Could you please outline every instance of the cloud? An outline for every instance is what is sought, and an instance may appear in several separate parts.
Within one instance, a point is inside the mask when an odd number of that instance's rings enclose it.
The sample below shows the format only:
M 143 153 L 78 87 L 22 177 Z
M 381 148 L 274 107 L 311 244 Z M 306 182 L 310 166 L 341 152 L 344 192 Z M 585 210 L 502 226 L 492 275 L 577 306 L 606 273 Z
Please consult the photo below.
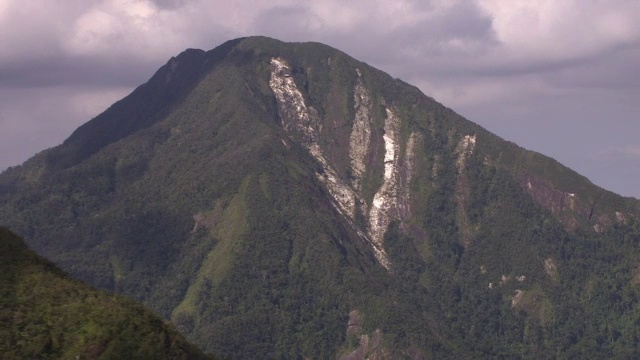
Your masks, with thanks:
M 551 61 L 572 58 L 588 57 L 616 47 L 635 43 L 639 40 L 640 29 L 636 20 L 636 16 L 640 10 L 640 5 L 637 1 L 621 0 L 604 2 L 596 0 L 516 0 L 507 2 L 498 0 L 480 0 L 479 4 L 493 17 L 493 26 L 500 41 L 503 45 L 502 55 L 506 55 L 506 61 Z
M 368 1 L 332 1 L 298 2 L 293 5 L 283 5 L 265 9 L 257 13 L 253 26 L 255 32 L 279 38 L 286 41 L 320 41 L 340 49 L 396 76 L 409 80 L 417 75 L 424 78 L 446 71 L 450 73 L 458 71 L 456 63 L 467 63 L 469 58 L 476 58 L 497 45 L 490 16 L 472 1 L 466 0 L 451 1 L 378 1 L 372 4 Z
M 183 21 L 179 13 L 162 10 L 149 1 L 121 0 L 104 0 L 91 7 L 72 22 L 69 35 L 62 40 L 64 51 L 72 55 L 98 55 L 111 58 L 124 56 L 133 56 L 140 59 L 153 59 L 159 56 L 166 56 L 167 52 L 174 49 L 176 45 L 186 40 L 181 28 Z
M 142 60 L 124 56 L 116 61 L 95 56 L 78 56 L 66 57 L 61 55 L 57 57 L 40 59 L 34 58 L 10 64 L 0 67 L 0 88 L 35 88 L 53 86 L 80 86 L 97 85 L 106 87 L 117 86 L 136 86 L 147 80 L 152 73 L 151 69 L 159 67 L 165 61 Z
M 288 0 L 230 2 L 195 0 L 130 0 L 68 1 L 63 5 L 42 1 L 25 2 L 5 0 L 0 7 L 3 28 L 11 30 L 0 34 L 0 39 L 11 51 L 0 53 L 0 75 L 7 79 L 7 72 L 18 76 L 20 71 L 46 62 L 69 64 L 74 61 L 114 69 L 121 65 L 144 68 L 158 65 L 187 47 L 211 48 L 232 37 L 261 34 L 291 41 L 319 41 L 328 43 L 408 80 L 418 79 L 423 82 L 464 77 L 486 79 L 547 74 L 550 85 L 576 85 L 601 84 L 622 81 L 629 83 L 628 73 L 640 47 L 640 24 L 635 19 L 640 10 L 638 1 L 618 0 L 613 2 L 564 0 L 517 0 L 506 2 L 497 0 L 365 1 L 296 1 Z M 43 71 L 60 72 L 60 67 L 44 66 Z M 610 65 L 612 54 L 621 58 L 615 66 Z M 609 77 L 611 68 L 624 69 Z
M 604 149 L 600 151 L 596 154 L 595 158 L 599 160 L 604 160 L 623 157 L 628 158 L 635 158 L 640 160 L 640 144 L 628 144 L 621 146 L 611 146 Z
M 152 0 L 152 3 L 157 7 L 161 9 L 169 9 L 171 10 L 182 7 L 186 4 L 187 4 L 187 0 Z

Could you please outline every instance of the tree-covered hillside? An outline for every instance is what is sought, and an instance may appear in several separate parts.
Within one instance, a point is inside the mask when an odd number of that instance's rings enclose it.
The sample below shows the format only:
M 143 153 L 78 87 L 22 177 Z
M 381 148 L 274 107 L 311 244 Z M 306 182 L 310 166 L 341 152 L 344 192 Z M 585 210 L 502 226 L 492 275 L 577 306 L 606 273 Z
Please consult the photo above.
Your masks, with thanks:
M 109 294 L 72 279 L 50 262 L 38 256 L 28 249 L 22 240 L 6 228 L 0 228 L 0 310 L 0 358 L 5 359 L 203 359 L 213 358 L 204 355 L 194 346 L 190 344 L 172 327 L 138 304 L 121 296 Z
M 232 40 L 211 51 L 188 50 L 168 62 L 148 82 L 73 133 L 67 141 L 0 175 L 0 220 L 28 239 L 30 246 L 74 276 L 105 290 L 129 295 L 153 309 L 202 348 L 224 358 L 526 358 L 637 357 L 639 344 L 638 290 L 640 275 L 639 222 L 640 202 L 605 191 L 555 161 L 509 143 L 455 113 L 413 87 L 325 45 L 314 43 L 285 43 L 261 37 Z

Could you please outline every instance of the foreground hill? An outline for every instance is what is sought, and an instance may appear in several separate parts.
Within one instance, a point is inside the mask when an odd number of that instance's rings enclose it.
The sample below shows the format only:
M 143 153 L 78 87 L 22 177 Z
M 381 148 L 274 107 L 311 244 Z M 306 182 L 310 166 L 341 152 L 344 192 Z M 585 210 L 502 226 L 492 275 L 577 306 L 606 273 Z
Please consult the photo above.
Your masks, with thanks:
M 5 228 L 0 228 L 0 313 L 0 358 L 5 359 L 197 359 L 210 359 L 184 340 L 180 334 L 150 312 L 132 301 L 100 291 L 78 281 L 70 279 L 54 265 L 30 251 L 20 238 Z
M 0 175 L 0 219 L 30 240 L 30 245 L 74 276 L 101 288 L 132 296 L 177 325 L 178 329 L 206 350 L 227 358 L 452 358 L 509 357 L 554 358 L 639 356 L 640 202 L 605 191 L 554 160 L 523 149 L 492 134 L 406 84 L 325 45 L 314 43 L 290 44 L 263 37 L 232 40 L 211 51 L 188 50 L 166 63 L 148 82 L 80 128 L 61 144 Z

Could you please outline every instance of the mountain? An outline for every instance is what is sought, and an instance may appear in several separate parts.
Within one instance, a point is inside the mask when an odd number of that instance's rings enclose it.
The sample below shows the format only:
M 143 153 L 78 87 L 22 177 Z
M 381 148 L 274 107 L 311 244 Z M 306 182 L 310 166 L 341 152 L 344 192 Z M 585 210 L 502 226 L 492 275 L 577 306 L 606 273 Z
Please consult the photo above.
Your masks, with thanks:
M 140 305 L 122 297 L 109 294 L 72 279 L 54 265 L 29 250 L 22 240 L 7 229 L 0 228 L 0 316 L 0 357 L 7 359 L 35 358 L 40 359 L 113 359 L 118 358 L 141 359 L 210 359 L 191 345 L 174 329 Z
M 260 36 L 230 41 L 210 51 L 188 50 L 167 62 L 148 82 L 75 131 L 64 143 L 0 174 L 0 220 L 30 241 L 29 245 L 75 277 L 106 290 L 131 296 L 159 313 L 204 350 L 226 358 L 500 358 L 637 357 L 640 347 L 640 226 L 640 201 L 610 193 L 554 160 L 509 143 L 455 113 L 413 87 L 326 45 L 315 43 L 285 43 Z

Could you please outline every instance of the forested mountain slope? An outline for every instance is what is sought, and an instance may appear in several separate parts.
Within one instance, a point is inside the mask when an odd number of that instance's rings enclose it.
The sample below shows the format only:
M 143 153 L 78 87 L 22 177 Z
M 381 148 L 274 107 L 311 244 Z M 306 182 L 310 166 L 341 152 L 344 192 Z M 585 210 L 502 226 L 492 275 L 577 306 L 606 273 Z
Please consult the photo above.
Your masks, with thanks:
M 285 43 L 261 37 L 232 40 L 211 51 L 188 50 L 168 62 L 148 82 L 73 133 L 67 141 L 0 175 L 0 220 L 30 240 L 31 246 L 73 275 L 98 287 L 132 296 L 174 322 L 183 333 L 206 350 L 227 358 L 432 358 L 513 357 L 550 358 L 637 356 L 640 335 L 638 307 L 640 258 L 638 221 L 640 202 L 602 190 L 578 174 L 550 159 L 505 141 L 455 113 L 413 87 L 325 45 L 314 43 Z
M 0 335 L 0 358 L 5 359 L 149 359 L 211 359 L 185 340 L 179 333 L 140 305 L 118 295 L 111 295 L 69 278 L 53 264 L 30 251 L 21 239 L 5 228 L 0 228 Z

